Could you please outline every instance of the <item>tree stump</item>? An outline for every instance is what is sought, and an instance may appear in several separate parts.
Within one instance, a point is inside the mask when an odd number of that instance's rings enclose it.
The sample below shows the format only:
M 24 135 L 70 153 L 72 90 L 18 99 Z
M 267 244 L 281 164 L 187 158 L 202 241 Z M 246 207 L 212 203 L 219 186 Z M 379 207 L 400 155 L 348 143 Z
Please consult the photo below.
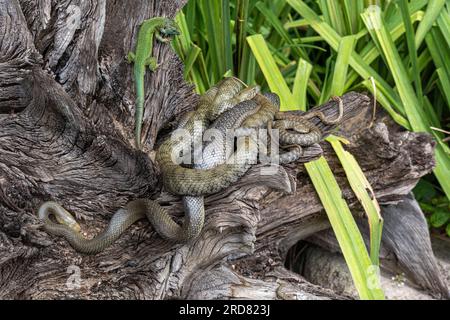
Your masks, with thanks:
M 145 19 L 155 16 L 173 17 L 187 0 L 134 0 L 132 6 L 124 6 L 121 1 L 92 0 L 86 1 L 0 0 L 0 148 L 0 298 L 21 299 L 84 298 L 90 299 L 247 298 L 270 299 L 329 299 L 346 298 L 308 282 L 283 266 L 286 252 L 298 241 L 330 227 L 326 215 L 302 164 L 296 163 L 280 168 L 275 176 L 261 176 L 261 165 L 256 166 L 239 182 L 222 192 L 207 197 L 205 227 L 199 238 L 187 244 L 174 244 L 161 239 L 146 220 L 140 221 L 125 232 L 115 244 L 100 254 L 92 256 L 78 254 L 62 239 L 46 234 L 37 216 L 37 208 L 45 200 L 55 200 L 77 216 L 86 235 L 93 236 L 103 229 L 116 210 L 135 198 L 150 197 L 167 206 L 177 219 L 182 219 L 183 211 L 179 197 L 164 192 L 157 165 L 153 160 L 155 146 L 185 112 L 194 108 L 198 98 L 190 85 L 183 81 L 183 64 L 169 46 L 156 43 L 154 52 L 161 66 L 155 73 L 147 73 L 144 123 L 145 147 L 143 152 L 133 148 L 134 110 L 134 88 L 131 69 L 123 57 L 134 47 L 139 24 Z M 430 172 L 434 165 L 434 142 L 429 134 L 404 131 L 380 110 L 371 129 L 373 101 L 365 94 L 349 93 L 343 97 L 346 121 L 338 133 L 351 141 L 348 150 L 357 158 L 381 203 L 397 202 L 410 192 L 420 177 Z M 358 208 L 357 200 L 346 181 L 344 172 L 327 143 L 310 148 L 312 156 L 321 147 L 343 190 L 343 196 L 353 208 Z M 336 114 L 335 102 L 320 107 L 328 117 Z

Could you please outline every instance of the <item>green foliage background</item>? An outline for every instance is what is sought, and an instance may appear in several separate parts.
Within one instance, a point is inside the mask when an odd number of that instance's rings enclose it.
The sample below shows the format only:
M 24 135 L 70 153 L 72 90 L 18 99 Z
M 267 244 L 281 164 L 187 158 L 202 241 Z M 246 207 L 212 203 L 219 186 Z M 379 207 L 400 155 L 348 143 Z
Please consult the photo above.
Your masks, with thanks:
M 446 139 L 449 129 L 450 93 L 450 0 L 377 0 L 310 0 L 191 0 L 176 18 L 183 32 L 174 43 L 175 49 L 185 62 L 185 78 L 195 84 L 197 92 L 202 93 L 226 75 L 236 75 L 248 84 L 257 84 L 280 95 L 283 110 L 302 109 L 325 102 L 333 95 L 341 95 L 349 91 L 370 91 L 398 124 L 409 130 L 432 133 L 437 142 L 435 157 L 437 164 L 433 174 L 423 179 L 414 191 L 425 212 L 429 213 L 429 224 L 450 235 L 450 151 Z M 339 186 L 334 190 L 320 190 L 320 179 L 335 180 L 324 161 L 310 164 L 309 172 L 331 221 L 333 212 L 347 211 L 346 204 L 339 202 Z M 354 190 L 357 194 L 366 182 L 360 168 L 351 156 L 346 154 L 339 139 L 330 140 L 340 159 Z M 364 190 L 360 197 L 372 227 L 379 226 L 371 236 L 372 244 L 380 242 L 382 221 L 377 204 L 363 198 L 368 195 Z M 381 298 L 366 288 L 359 287 L 361 298 Z M 370 256 L 373 264 L 378 264 L 378 247 L 373 245 Z M 339 241 L 339 223 L 345 226 L 344 221 L 336 221 L 332 224 Z M 347 238 L 349 247 L 357 242 L 350 231 Z M 343 250 L 347 263 L 351 263 L 351 250 L 347 253 Z M 356 273 L 352 272 L 355 282 L 358 281 Z

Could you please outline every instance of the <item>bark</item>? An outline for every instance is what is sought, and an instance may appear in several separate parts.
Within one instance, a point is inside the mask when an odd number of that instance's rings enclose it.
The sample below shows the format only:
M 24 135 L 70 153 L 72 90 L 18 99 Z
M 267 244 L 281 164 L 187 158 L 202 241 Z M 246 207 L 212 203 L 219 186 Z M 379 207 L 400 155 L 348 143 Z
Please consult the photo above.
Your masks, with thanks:
M 77 216 L 86 235 L 93 236 L 103 229 L 114 212 L 131 200 L 140 197 L 153 197 L 168 207 L 177 218 L 182 218 L 181 198 L 163 192 L 157 165 L 153 160 L 153 149 L 184 113 L 194 107 L 198 98 L 183 80 L 183 65 L 168 45 L 155 44 L 154 53 L 162 65 L 155 73 L 146 75 L 146 99 L 144 120 L 145 150 L 141 152 L 133 149 L 134 89 L 131 70 L 123 57 L 133 48 L 140 22 L 152 16 L 172 16 L 185 4 L 184 0 L 134 1 L 132 6 L 116 0 L 62 1 L 40 0 L 0 0 L 0 297 L 12 299 L 75 298 L 100 299 L 112 298 L 139 299 L 199 298 L 335 299 L 344 297 L 310 283 L 284 267 L 284 259 L 289 248 L 298 241 L 330 227 L 302 163 L 290 164 L 273 175 L 261 175 L 263 165 L 256 166 L 235 185 L 206 199 L 206 220 L 204 230 L 198 239 L 185 245 L 168 243 L 157 235 L 146 220 L 131 227 L 114 245 L 96 256 L 79 255 L 63 240 L 44 233 L 35 211 L 44 200 L 55 200 Z M 396 202 L 411 190 L 419 178 L 432 170 L 434 142 L 429 135 L 404 131 L 380 111 L 372 128 L 372 101 L 365 94 L 349 93 L 343 97 L 346 121 L 338 133 L 351 140 L 348 150 L 355 155 L 371 183 L 380 202 Z M 357 201 L 346 181 L 342 168 L 326 143 L 308 148 L 303 161 L 312 159 L 322 150 L 343 189 L 343 196 L 353 207 L 357 207 Z M 327 116 L 337 115 L 335 102 L 321 107 Z

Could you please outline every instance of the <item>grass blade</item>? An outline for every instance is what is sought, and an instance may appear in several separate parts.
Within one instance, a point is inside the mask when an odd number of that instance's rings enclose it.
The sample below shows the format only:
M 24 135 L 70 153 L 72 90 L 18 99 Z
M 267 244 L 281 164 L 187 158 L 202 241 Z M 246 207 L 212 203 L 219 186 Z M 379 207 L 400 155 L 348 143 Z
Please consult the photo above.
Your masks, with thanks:
M 360 296 L 363 299 L 384 299 L 384 295 L 379 286 L 379 276 L 375 271 L 379 269 L 372 264 L 361 235 L 346 203 L 342 198 L 342 193 L 325 159 L 323 158 L 309 163 L 305 165 L 327 213 L 351 273 Z M 282 102 L 283 101 L 295 100 L 273 59 L 262 35 L 255 35 L 247 38 L 251 48 L 265 76 L 268 84 L 272 91 L 278 94 Z M 292 101 L 293 105 L 297 107 L 294 101 Z M 374 252 L 374 257 L 378 254 Z M 375 238 L 374 243 L 377 243 Z
M 440 15 L 437 21 L 437 23 L 447 43 L 448 47 L 450 47 L 450 13 L 448 10 L 444 10 Z
M 223 52 L 225 60 L 224 61 L 226 71 L 233 70 L 233 53 L 231 41 L 230 12 L 230 4 L 229 0 L 222 0 L 221 12 L 221 16 L 223 35 L 223 48 L 224 52 Z
M 450 108 L 450 80 L 446 72 L 441 68 L 440 68 L 436 70 L 442 87 L 442 91 L 441 89 L 443 95 L 446 99 L 447 103 L 447 107 Z
M 198 46 L 193 45 L 189 51 L 184 61 L 185 66 L 184 69 L 184 77 L 187 78 L 189 73 L 192 71 L 193 67 L 194 64 L 198 57 L 201 50 Z
M 382 228 L 383 224 L 383 219 L 380 213 L 380 208 L 375 196 L 374 192 L 371 186 L 357 162 L 355 158 L 348 152 L 344 149 L 339 138 L 332 136 L 326 139 L 331 144 L 343 167 L 350 185 L 352 189 L 365 211 L 369 221 L 370 237 L 370 255 L 372 264 L 379 266 L 379 254 L 381 243 Z
M 344 36 L 346 33 L 346 28 L 345 21 L 343 15 L 343 11 L 338 1 L 319 0 L 318 3 L 323 13 L 324 21 L 333 27 L 339 35 Z
M 243 62 L 244 58 L 244 49 L 246 45 L 247 26 L 248 18 L 249 4 L 249 0 L 237 0 L 236 9 L 236 20 L 235 24 L 236 44 L 236 51 L 234 65 L 236 74 L 238 74 L 242 78 L 240 71 L 245 63 Z M 250 55 L 246 55 L 247 57 Z
M 405 26 L 405 32 L 408 48 L 409 55 L 411 59 L 411 64 L 412 72 L 411 74 L 414 80 L 418 98 L 421 108 L 423 105 L 423 93 L 421 81 L 420 72 L 418 66 L 418 60 L 416 44 L 415 45 L 413 26 L 411 21 L 410 16 L 407 0 L 400 0 L 399 3 L 400 9 L 402 14 L 403 22 Z
M 222 27 L 220 14 L 221 10 L 221 5 L 219 1 L 202 0 L 202 3 L 204 12 L 203 13 L 203 17 L 205 21 L 206 29 L 206 33 L 210 52 L 210 57 L 212 62 L 211 65 L 213 69 L 212 71 L 214 82 L 217 82 L 227 70 L 223 62 L 225 61 L 224 52 L 223 41 L 224 37 Z
M 305 164 L 305 166 L 327 214 L 355 284 L 357 290 L 361 299 L 384 299 L 384 295 L 379 286 L 379 280 L 378 275 L 373 274 L 374 267 L 367 252 L 364 242 L 347 204 L 342 197 L 342 193 L 326 160 L 322 156 L 321 159 Z M 373 277 L 376 277 L 378 286 L 368 285 L 373 283 Z
M 364 80 L 373 77 L 380 90 L 392 104 L 396 110 L 404 114 L 404 108 L 395 92 L 384 79 L 355 52 L 353 52 L 349 60 L 351 66 Z M 338 51 L 339 45 L 341 38 L 328 24 L 320 20 L 313 10 L 308 7 L 302 0 L 287 0 L 288 3 L 301 15 L 310 22 L 310 26 L 334 49 L 332 50 Z
M 310 75 L 313 68 L 311 64 L 301 58 L 298 63 L 298 66 L 294 82 L 293 89 L 293 99 L 298 102 L 298 106 L 301 111 L 306 111 L 307 99 L 307 89 Z
M 446 0 L 429 0 L 425 14 L 422 20 L 417 29 L 415 39 L 415 47 L 419 48 L 426 35 L 429 31 L 437 18 L 441 12 L 445 4 Z
M 432 57 L 434 63 L 437 69 L 441 69 L 445 71 L 450 78 L 450 54 L 449 49 L 446 45 L 444 38 L 441 32 L 436 28 L 432 28 L 425 38 L 426 43 Z
M 435 135 L 435 133 L 430 129 L 431 125 L 429 120 L 418 100 L 410 83 L 407 73 L 400 56 L 394 45 L 392 39 L 386 29 L 381 16 L 379 7 L 373 6 L 368 8 L 362 16 L 365 23 L 374 38 L 379 42 L 384 57 L 387 62 L 397 87 L 401 99 L 407 114 L 408 119 L 414 131 L 419 132 L 429 132 Z M 450 166 L 450 159 L 441 144 L 438 144 L 436 148 L 436 160 L 437 164 L 434 172 L 448 198 L 450 198 Z
M 396 16 L 391 20 L 387 21 L 388 25 L 386 26 L 391 34 L 393 41 L 397 41 L 406 31 L 401 17 Z M 369 65 L 373 63 L 377 57 L 379 57 L 380 53 L 373 42 L 370 42 L 361 50 L 360 55 L 365 62 Z M 411 16 L 411 23 L 422 20 L 424 13 L 421 11 L 413 11 L 417 8 L 413 5 L 417 2 L 413 2 L 410 6 L 410 12 L 414 12 Z M 347 81 L 346 88 L 347 89 L 357 80 L 358 76 L 356 72 L 352 70 Z M 363 30 L 367 32 L 367 28 Z
M 298 110 L 299 108 L 298 104 L 295 100 L 280 71 L 276 64 L 268 47 L 262 35 L 259 34 L 247 37 L 247 41 L 266 79 L 271 91 L 278 94 L 281 100 L 281 110 Z
M 383 107 L 396 122 L 400 125 L 409 130 L 411 130 L 410 124 L 409 124 L 408 120 L 398 113 L 392 108 L 392 106 L 386 97 L 382 94 L 378 88 L 373 88 L 373 84 L 370 80 L 366 80 L 361 83 L 371 92 L 371 93 L 376 99 L 378 103 L 380 103 Z
M 355 36 L 346 36 L 341 39 L 338 50 L 338 55 L 336 61 L 331 88 L 331 95 L 341 96 L 344 92 L 345 85 L 346 81 L 350 58 L 355 46 L 356 40 Z
M 291 45 L 294 50 L 298 56 L 304 59 L 309 59 L 305 52 L 301 50 L 301 48 L 295 45 L 295 44 L 276 15 L 268 8 L 264 4 L 263 2 L 258 2 L 255 7 L 265 16 L 267 20 L 272 26 L 279 35 L 287 44 Z

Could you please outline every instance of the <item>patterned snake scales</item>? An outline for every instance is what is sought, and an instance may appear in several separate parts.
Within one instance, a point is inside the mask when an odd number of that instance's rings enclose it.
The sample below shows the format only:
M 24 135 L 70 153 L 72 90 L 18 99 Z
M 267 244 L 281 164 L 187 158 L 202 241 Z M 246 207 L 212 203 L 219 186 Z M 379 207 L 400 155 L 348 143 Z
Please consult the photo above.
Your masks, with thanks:
M 253 128 L 279 129 L 279 141 L 282 147 L 290 150 L 280 155 L 280 163 L 293 162 L 302 156 L 302 146 L 309 146 L 320 141 L 323 133 L 307 119 L 318 116 L 322 122 L 329 124 L 339 123 L 342 119 L 343 111 L 342 102 L 339 98 L 339 116 L 334 120 L 327 120 L 322 113 L 317 111 L 302 115 L 287 115 L 279 112 L 279 98 L 274 94 L 261 94 L 258 87 L 247 87 L 239 79 L 231 77 L 225 79 L 210 89 L 201 97 L 196 110 L 190 113 L 181 120 L 178 129 L 185 130 L 179 136 L 173 135 L 163 142 L 156 154 L 156 159 L 161 169 L 164 187 L 171 193 L 182 195 L 185 214 L 184 220 L 181 226 L 174 221 L 166 210 L 153 200 L 145 199 L 138 199 L 130 202 L 114 214 L 105 230 L 92 239 L 85 239 L 80 232 L 80 227 L 72 215 L 57 203 L 50 201 L 43 203 L 38 210 L 38 217 L 44 221 L 44 229 L 51 234 L 64 237 L 76 251 L 88 254 L 99 253 L 114 242 L 127 228 L 138 220 L 146 217 L 155 229 L 163 238 L 178 242 L 186 242 L 197 237 L 202 229 L 205 215 L 203 197 L 226 188 L 241 178 L 256 161 L 259 147 L 254 139 L 237 139 L 236 151 L 232 148 L 227 148 L 230 141 L 225 142 L 220 137 L 230 130 L 235 130 L 235 136 L 248 136 Z M 204 148 L 194 149 L 194 159 L 199 156 L 204 160 L 189 167 L 183 166 L 173 160 L 173 155 L 179 154 L 182 150 L 189 150 L 193 143 L 191 139 L 184 139 L 187 135 L 191 137 L 198 134 L 206 140 L 203 134 L 203 128 L 213 129 L 219 134 L 205 143 Z

